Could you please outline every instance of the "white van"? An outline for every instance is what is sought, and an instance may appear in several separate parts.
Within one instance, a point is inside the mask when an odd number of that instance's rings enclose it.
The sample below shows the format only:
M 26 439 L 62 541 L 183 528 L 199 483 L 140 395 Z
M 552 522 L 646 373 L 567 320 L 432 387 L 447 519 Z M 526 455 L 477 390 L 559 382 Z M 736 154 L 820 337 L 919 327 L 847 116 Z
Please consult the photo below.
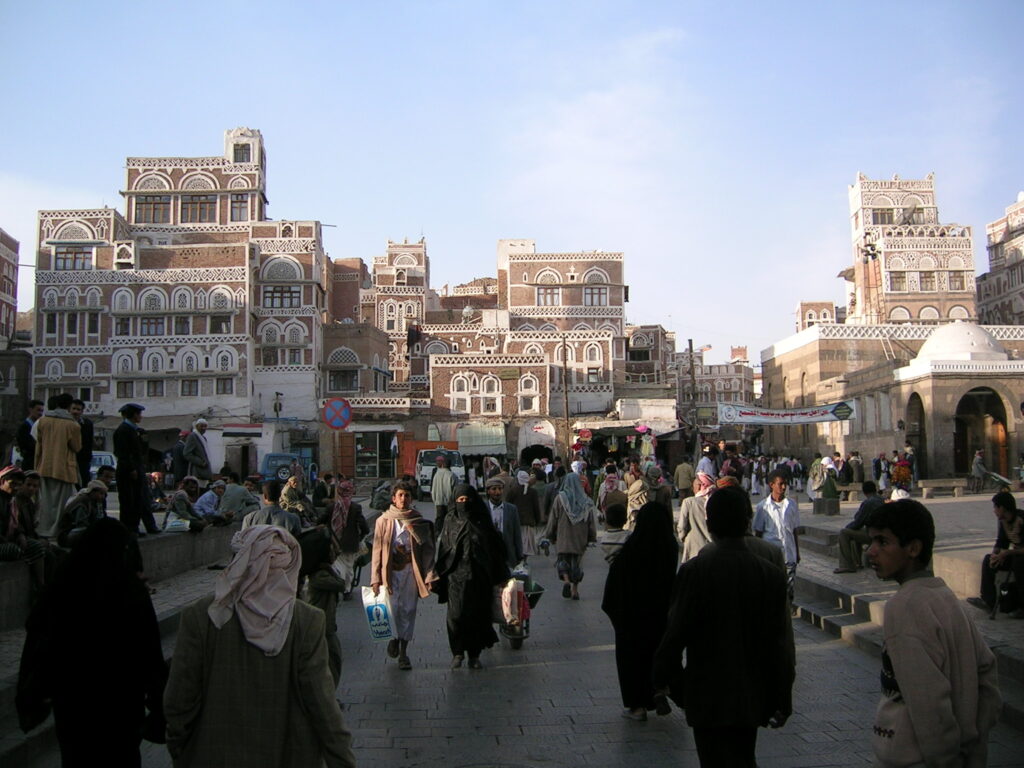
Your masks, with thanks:
M 453 473 L 457 483 L 465 482 L 466 474 L 460 451 L 446 449 L 440 448 L 419 450 L 417 457 L 416 474 L 419 499 L 430 495 L 433 473 L 437 466 L 437 458 L 444 455 L 447 459 L 449 467 Z

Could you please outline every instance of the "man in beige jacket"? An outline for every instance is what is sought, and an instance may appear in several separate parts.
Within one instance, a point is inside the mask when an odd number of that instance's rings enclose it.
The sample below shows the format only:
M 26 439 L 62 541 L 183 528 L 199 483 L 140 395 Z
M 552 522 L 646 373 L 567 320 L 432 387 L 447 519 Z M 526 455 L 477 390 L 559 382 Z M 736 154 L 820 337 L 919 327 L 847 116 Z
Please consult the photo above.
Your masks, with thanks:
M 48 404 L 49 408 L 34 426 L 36 443 L 35 468 L 41 478 L 39 497 L 37 529 L 40 536 L 51 538 L 57 535 L 57 523 L 66 503 L 75 492 L 79 476 L 77 454 L 82 446 L 80 425 L 68 411 L 74 398 L 69 392 L 50 397 Z

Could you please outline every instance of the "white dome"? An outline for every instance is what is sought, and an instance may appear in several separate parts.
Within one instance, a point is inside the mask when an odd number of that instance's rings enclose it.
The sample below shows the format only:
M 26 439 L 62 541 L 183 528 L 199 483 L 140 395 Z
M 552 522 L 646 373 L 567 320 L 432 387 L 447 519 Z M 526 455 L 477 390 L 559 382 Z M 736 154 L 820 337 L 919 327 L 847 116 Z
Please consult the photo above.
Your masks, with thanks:
M 973 323 L 959 321 L 937 327 L 930 335 L 921 348 L 915 361 L 929 362 L 934 361 L 1008 361 L 1008 355 L 1002 345 L 985 329 Z

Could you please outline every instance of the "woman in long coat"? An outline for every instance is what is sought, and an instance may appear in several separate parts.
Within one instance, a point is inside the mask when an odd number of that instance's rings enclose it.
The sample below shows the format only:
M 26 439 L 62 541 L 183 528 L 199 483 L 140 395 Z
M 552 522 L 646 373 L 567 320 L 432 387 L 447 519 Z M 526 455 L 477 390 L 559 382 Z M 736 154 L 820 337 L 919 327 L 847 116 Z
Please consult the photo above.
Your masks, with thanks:
M 634 530 L 611 565 L 606 582 L 602 608 L 612 621 L 616 640 L 616 663 L 625 717 L 636 720 L 646 720 L 648 710 L 655 708 L 652 674 L 654 656 L 665 630 L 677 561 L 677 549 L 672 532 L 671 520 L 658 503 L 648 502 L 638 511 Z M 668 714 L 667 704 L 659 704 L 659 714 Z
M 579 599 L 578 585 L 582 578 L 581 560 L 589 542 L 596 542 L 596 510 L 591 500 L 584 491 L 578 473 L 568 473 L 563 479 L 561 488 L 553 501 L 544 539 L 554 544 L 557 555 L 556 567 L 559 578 L 563 583 L 562 598 Z
M 433 586 L 441 603 L 447 603 L 447 628 L 453 669 L 460 667 L 468 653 L 470 669 L 480 669 L 482 665 L 479 658 L 481 651 L 494 645 L 498 639 L 492 625 L 492 607 L 494 603 L 494 587 L 508 580 L 509 572 L 506 562 L 506 547 L 477 491 L 467 484 L 458 484 L 453 491 L 454 507 L 448 514 L 438 542 L 436 570 L 437 580 Z

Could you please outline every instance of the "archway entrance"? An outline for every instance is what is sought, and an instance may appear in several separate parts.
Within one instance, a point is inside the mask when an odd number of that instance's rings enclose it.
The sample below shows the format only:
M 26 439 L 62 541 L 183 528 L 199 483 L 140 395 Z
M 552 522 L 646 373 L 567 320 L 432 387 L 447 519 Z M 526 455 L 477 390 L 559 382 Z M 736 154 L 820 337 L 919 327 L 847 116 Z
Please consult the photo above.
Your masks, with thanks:
M 1007 420 L 1005 408 L 1001 398 L 989 387 L 977 387 L 966 393 L 958 403 L 955 418 L 954 449 L 954 462 L 957 473 L 969 473 L 975 450 L 983 450 L 986 467 L 1006 477 L 1009 470 L 1009 461 L 1007 439 Z
M 914 449 L 914 459 L 917 478 L 927 478 L 927 441 L 924 406 L 921 397 L 915 392 L 910 397 L 907 405 L 905 425 L 906 429 L 906 440 Z
M 522 449 L 520 456 L 520 466 L 524 466 L 529 467 L 535 459 L 547 459 L 550 463 L 553 459 L 554 453 L 550 447 L 544 445 L 534 444 Z

